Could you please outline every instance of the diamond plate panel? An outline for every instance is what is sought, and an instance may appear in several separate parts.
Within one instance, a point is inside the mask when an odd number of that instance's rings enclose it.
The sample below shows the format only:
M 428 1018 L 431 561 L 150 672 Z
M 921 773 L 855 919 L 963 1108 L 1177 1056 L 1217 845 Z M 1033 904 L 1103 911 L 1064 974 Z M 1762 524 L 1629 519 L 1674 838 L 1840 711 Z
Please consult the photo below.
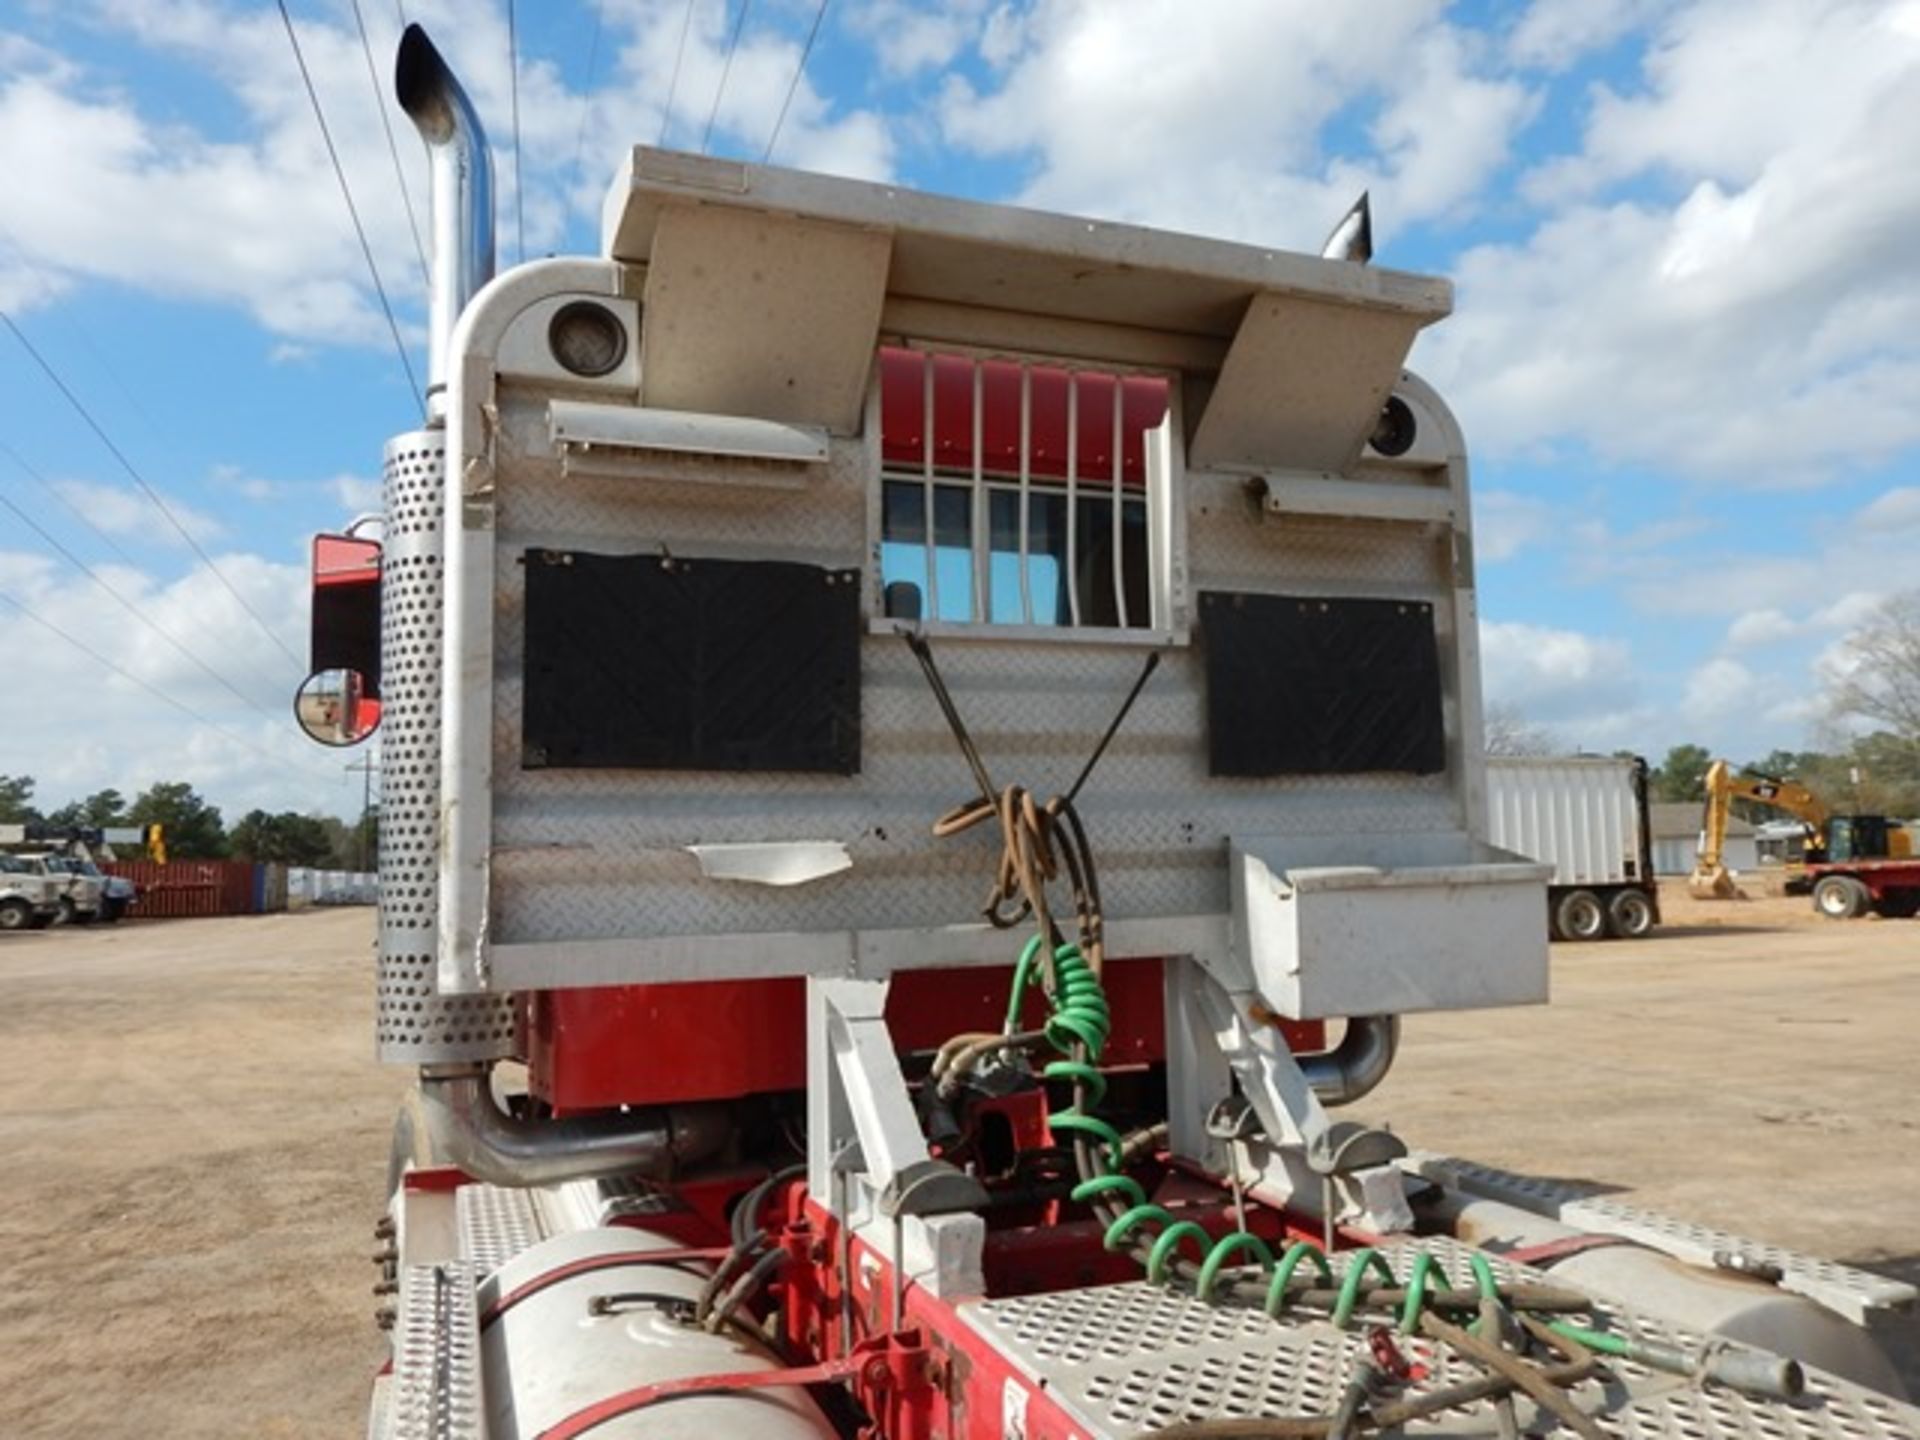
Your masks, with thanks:
M 1169 1425 L 1206 1420 L 1327 1414 L 1335 1407 L 1366 1345 L 1361 1331 L 1338 1332 L 1325 1320 L 1303 1316 L 1274 1321 L 1252 1308 L 1203 1304 L 1179 1292 L 1139 1283 L 963 1305 L 962 1318 L 1051 1396 L 1093 1437 L 1124 1437 Z M 1614 1435 L 1633 1440 L 1895 1440 L 1920 1433 L 1920 1411 L 1812 1371 L 1807 1400 L 1793 1407 L 1752 1400 L 1716 1388 L 1705 1392 L 1634 1365 L 1609 1364 L 1618 1384 L 1584 1384 L 1574 1395 Z M 1595 1306 L 1605 1326 L 1650 1341 L 1691 1347 L 1700 1338 L 1613 1306 Z M 1493 1412 L 1484 1405 L 1456 1410 L 1408 1429 L 1414 1435 L 1491 1436 L 1497 1433 Z M 1414 1396 L 1476 1376 L 1479 1368 L 1421 1340 L 1412 1346 L 1433 1371 L 1410 1391 Z M 1442 1237 L 1396 1245 L 1384 1252 L 1400 1274 L 1421 1249 L 1434 1254 L 1448 1273 L 1465 1276 L 1467 1247 Z M 1500 1280 L 1547 1282 L 1544 1275 L 1489 1256 Z M 1524 1400 L 1516 1406 L 1523 1433 L 1533 1433 L 1542 1420 Z
M 1521 1175 L 1453 1157 L 1423 1154 L 1418 1158 L 1422 1169 L 1430 1165 L 1468 1191 L 1544 1215 L 1585 1230 L 1621 1236 L 1696 1263 L 1709 1264 L 1715 1251 L 1730 1251 L 1769 1262 L 1782 1269 L 1781 1287 L 1814 1300 L 1862 1325 L 1872 1311 L 1911 1309 L 1920 1295 L 1912 1285 L 1805 1254 L 1625 1204 L 1547 1179 Z
M 441 631 L 444 600 L 442 518 L 445 433 L 422 431 L 397 436 L 386 449 L 382 601 L 382 694 L 379 955 L 376 989 L 376 1038 L 379 1056 L 389 1062 L 415 1064 L 489 1059 L 511 1054 L 515 1034 L 512 1002 L 504 996 L 439 996 L 435 989 L 435 941 L 438 851 Z
M 475 1183 L 461 1186 L 454 1194 L 461 1256 L 482 1275 L 493 1272 L 523 1251 L 545 1239 L 550 1233 L 542 1218 L 532 1191 Z
M 791 560 L 867 571 L 867 457 L 860 442 L 836 442 L 828 472 L 797 492 L 755 489 L 749 473 L 711 469 L 703 479 L 567 476 L 539 453 L 546 440 L 535 405 L 507 405 L 504 444 L 518 450 L 498 487 L 496 517 L 494 796 L 490 937 L 503 943 L 785 931 L 933 928 L 975 919 L 998 851 L 987 830 L 936 843 L 931 820 L 970 794 L 970 777 L 916 663 L 899 639 L 877 634 L 863 640 L 863 772 L 856 778 L 519 769 L 524 578 L 516 557 L 527 547 Z M 1230 834 L 1456 831 L 1465 810 L 1449 776 L 1288 777 L 1255 783 L 1207 776 L 1203 671 L 1191 649 L 1169 651 L 1083 795 L 1080 807 L 1099 856 L 1103 896 L 1110 919 L 1225 913 L 1230 904 L 1225 841 Z M 1067 787 L 1138 673 L 1145 651 L 1128 645 L 965 640 L 936 641 L 937 658 L 997 784 L 1019 781 L 1044 795 Z M 1249 517 L 1234 482 L 1212 482 L 1219 506 L 1196 490 L 1190 583 L 1413 597 L 1435 604 L 1444 637 L 1452 618 L 1442 550 L 1411 528 L 1278 524 Z M 831 879 L 785 889 L 705 882 L 685 845 L 703 843 L 824 839 L 845 843 L 854 866 Z
M 388 1413 L 388 1433 L 396 1440 L 486 1440 L 487 1430 L 480 1374 L 475 1270 L 470 1264 L 406 1265 L 400 1275 L 400 1302 L 394 1335 L 395 1357 Z

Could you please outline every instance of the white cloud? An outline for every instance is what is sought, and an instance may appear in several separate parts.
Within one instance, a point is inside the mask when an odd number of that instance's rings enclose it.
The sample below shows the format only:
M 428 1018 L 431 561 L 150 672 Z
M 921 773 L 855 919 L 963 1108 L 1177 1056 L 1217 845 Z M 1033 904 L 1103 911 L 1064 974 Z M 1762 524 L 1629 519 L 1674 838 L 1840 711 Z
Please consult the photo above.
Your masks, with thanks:
M 1889 489 L 1862 509 L 1856 519 L 1856 524 L 1881 532 L 1901 532 L 1920 529 L 1920 487 L 1906 486 Z
M 185 548 L 186 540 L 156 512 L 152 501 L 134 487 L 75 480 L 54 481 L 55 488 L 99 529 L 113 536 L 136 537 L 169 547 Z M 169 509 L 189 536 L 204 546 L 212 543 L 226 533 L 226 527 L 216 518 L 174 497 L 162 495 Z
M 1792 638 L 1802 632 L 1802 626 L 1776 608 L 1767 607 L 1742 613 L 1730 625 L 1726 637 L 1728 646 L 1739 648 L 1762 647 Z
M 1897 27 L 1887 6 L 1856 0 L 1704 0 L 1668 14 L 1634 90 L 1598 90 L 1579 153 L 1538 169 L 1527 187 L 1547 215 L 1526 239 L 1472 248 L 1458 262 L 1459 314 L 1423 339 L 1418 363 L 1447 388 L 1484 453 L 1525 453 L 1574 440 L 1601 458 L 1745 486 L 1814 484 L 1852 467 L 1881 463 L 1920 439 L 1920 273 L 1910 263 L 1910 238 L 1920 226 L 1920 173 L 1909 162 L 1907 137 L 1920 131 L 1920 38 Z
M 275 10 L 204 0 L 95 0 L 61 15 L 64 22 L 93 25 L 195 67 L 245 114 L 233 139 L 147 110 L 105 78 L 36 48 L 0 47 L 0 171 L 8 176 L 7 228 L 19 253 L 0 242 L 0 300 L 17 307 L 46 301 L 81 279 L 107 279 L 159 295 L 240 307 L 279 339 L 269 352 L 276 363 L 303 358 L 312 344 L 391 345 L 282 25 Z M 606 179 L 626 145 L 657 137 L 685 9 L 675 0 L 633 0 L 608 5 L 607 54 L 593 100 L 570 90 L 551 61 L 523 56 L 518 80 L 524 195 L 516 207 L 504 8 L 455 0 L 420 0 L 407 11 L 433 31 L 482 113 L 494 145 L 501 262 L 517 258 L 517 209 L 524 208 L 528 255 L 562 246 L 572 218 L 597 214 Z M 424 286 L 417 252 L 351 17 L 300 7 L 299 38 L 384 280 L 410 347 L 421 349 Z M 715 144 L 760 152 L 799 58 L 800 35 L 750 27 L 735 55 L 715 124 Z M 839 173 L 883 177 L 892 162 L 887 128 L 869 111 L 840 112 L 803 80 L 786 121 L 781 157 Z M 725 6 L 700 4 L 683 63 L 675 137 L 697 145 L 722 68 Z M 421 224 L 426 225 L 427 168 L 411 125 L 382 90 Z M 398 35 L 392 7 L 363 6 L 382 79 Z M 583 171 L 574 176 L 583 116 L 589 119 Z
M 1497 563 L 1505 560 L 1554 533 L 1555 513 L 1553 507 L 1538 498 L 1508 491 L 1490 490 L 1475 494 L 1472 501 L 1475 552 L 1481 563 Z
M 31 654 L 35 694 L 69 697 L 67 703 L 22 705 L 9 717 L 6 771 L 34 775 L 43 809 L 110 785 L 130 795 L 158 780 L 187 780 L 234 819 L 248 808 L 323 810 L 344 815 L 358 810 L 358 793 L 335 780 L 336 764 L 300 736 L 290 714 L 295 668 L 216 576 L 200 565 L 171 582 L 128 566 L 97 566 L 103 578 L 183 650 L 134 619 L 102 589 L 45 556 L 0 550 L 0 590 L 101 657 L 94 658 L 0 602 L 0 612 L 19 653 Z M 302 569 L 238 551 L 215 556 L 223 576 L 298 654 L 306 624 L 307 580 Z M 125 677 L 130 676 L 204 717 L 194 720 Z
M 1661 0 L 1535 0 L 1508 35 L 1507 52 L 1517 63 L 1555 70 L 1565 69 L 1586 52 L 1614 43 L 1657 13 Z
M 1715 657 L 1696 667 L 1688 679 L 1681 705 L 1681 712 L 1690 723 L 1703 725 L 1725 720 L 1738 714 L 1755 700 L 1759 687 L 1754 673 L 1738 661 L 1725 657 Z
M 1637 700 L 1638 685 L 1628 644 L 1622 639 L 1518 622 L 1482 621 L 1480 633 L 1486 702 L 1510 707 L 1530 723 L 1545 725 L 1575 744 L 1589 748 L 1638 743 L 1650 714 Z
M 1050 207 L 1301 248 L 1315 248 L 1360 189 L 1372 187 L 1380 227 L 1449 213 L 1471 201 L 1506 157 L 1510 140 L 1533 111 L 1534 98 L 1523 83 L 1495 75 L 1476 37 L 1444 21 L 1437 0 L 1318 8 L 1278 6 L 1266 0 L 1214 0 L 1200 25 L 1191 6 L 1172 0 L 1075 0 L 1026 12 L 1016 21 L 998 11 L 981 45 L 997 69 L 997 83 L 984 91 L 951 78 L 940 108 L 948 141 L 988 156 L 1032 156 L 1037 163 L 1021 199 Z M 1335 119 L 1372 105 L 1368 155 L 1338 155 L 1325 132 Z
M 873 47 L 885 71 L 895 77 L 909 77 L 928 70 L 942 71 L 952 64 L 980 26 L 985 0 L 955 0 L 933 9 L 920 8 L 907 0 L 866 0 L 849 12 L 848 27 L 865 38 Z
M 343 508 L 355 514 L 380 511 L 383 501 L 382 485 L 379 481 L 349 474 L 342 474 L 333 478 L 328 484 L 333 494 Z

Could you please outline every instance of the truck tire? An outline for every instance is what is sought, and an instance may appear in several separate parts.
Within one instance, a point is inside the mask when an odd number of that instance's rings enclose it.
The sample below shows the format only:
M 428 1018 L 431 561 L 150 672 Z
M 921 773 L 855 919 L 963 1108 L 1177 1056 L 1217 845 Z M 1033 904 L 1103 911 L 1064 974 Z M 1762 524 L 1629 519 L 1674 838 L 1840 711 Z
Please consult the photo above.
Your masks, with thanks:
M 1869 893 L 1864 885 L 1853 877 L 1842 875 L 1828 875 L 1819 879 L 1813 887 L 1812 896 L 1815 909 L 1828 918 L 1837 920 L 1858 918 L 1866 913 L 1870 903 Z
M 1654 927 L 1654 911 L 1652 903 L 1644 892 L 1635 888 L 1624 888 L 1614 894 L 1607 905 L 1609 928 L 1614 937 L 1629 939 L 1645 938 Z
M 10 898 L 0 902 L 0 931 L 19 931 L 31 928 L 34 916 L 31 904 L 24 899 Z
M 429 1168 L 439 1163 L 432 1146 L 432 1139 L 419 1089 L 417 1083 L 407 1091 L 400 1105 L 394 1121 L 387 1173 L 387 1194 L 390 1199 L 397 1192 L 407 1171 L 413 1168 Z
M 76 905 L 70 896 L 62 896 L 58 902 L 59 909 L 53 923 L 60 925 L 70 925 L 78 922 L 78 913 Z
M 1896 919 L 1912 918 L 1920 913 L 1920 891 L 1894 891 L 1886 894 L 1880 899 L 1872 903 L 1873 912 L 1885 918 Z
M 1562 938 L 1574 941 L 1588 941 L 1603 938 L 1607 928 L 1607 911 L 1596 894 L 1590 890 L 1580 889 L 1565 895 L 1556 905 L 1554 913 L 1555 926 Z

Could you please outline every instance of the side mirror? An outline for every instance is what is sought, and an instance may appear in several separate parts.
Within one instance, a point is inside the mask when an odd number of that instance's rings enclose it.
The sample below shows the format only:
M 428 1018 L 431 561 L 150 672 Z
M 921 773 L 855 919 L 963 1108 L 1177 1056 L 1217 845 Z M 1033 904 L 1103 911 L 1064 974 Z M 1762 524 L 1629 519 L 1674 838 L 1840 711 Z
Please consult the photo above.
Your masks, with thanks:
M 310 645 L 311 670 L 347 669 L 357 671 L 366 679 L 370 696 L 378 698 L 380 673 L 380 608 L 382 553 L 381 542 L 352 535 L 323 534 L 315 537 L 312 555 L 312 593 Z
M 381 669 L 380 628 L 382 549 L 379 541 L 348 534 L 324 534 L 314 537 L 311 566 L 310 676 L 296 695 L 295 717 L 309 737 L 335 747 L 357 744 L 373 732 L 379 722 Z
M 369 737 L 377 727 L 380 719 L 380 701 L 366 694 L 365 678 L 355 670 L 335 669 L 314 672 L 300 687 L 295 700 L 295 717 L 305 733 L 316 742 L 336 747 L 354 746 Z

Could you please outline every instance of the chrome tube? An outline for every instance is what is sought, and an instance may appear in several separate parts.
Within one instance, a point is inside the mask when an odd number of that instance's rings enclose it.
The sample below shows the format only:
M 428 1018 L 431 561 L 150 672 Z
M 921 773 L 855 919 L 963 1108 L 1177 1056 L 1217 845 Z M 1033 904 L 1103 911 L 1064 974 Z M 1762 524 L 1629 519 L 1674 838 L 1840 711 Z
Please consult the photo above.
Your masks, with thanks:
M 1349 1017 L 1339 1044 L 1326 1054 L 1299 1056 L 1296 1061 L 1322 1104 L 1330 1106 L 1351 1104 L 1371 1092 L 1386 1077 L 1396 1056 L 1400 1025 L 1398 1015 Z
M 405 29 L 397 55 L 395 78 L 396 97 L 427 145 L 431 163 L 431 274 L 428 404 L 431 418 L 443 416 L 453 328 L 468 300 L 494 276 L 495 257 L 492 156 L 478 115 L 453 73 L 421 27 L 415 23 Z
M 495 1100 L 487 1070 L 480 1068 L 440 1074 L 423 1071 L 419 1084 L 434 1157 L 481 1181 L 504 1186 L 525 1187 L 596 1177 L 631 1174 L 662 1177 L 680 1166 L 709 1157 L 724 1147 L 731 1130 L 725 1105 L 691 1105 L 533 1121 L 506 1112 Z

